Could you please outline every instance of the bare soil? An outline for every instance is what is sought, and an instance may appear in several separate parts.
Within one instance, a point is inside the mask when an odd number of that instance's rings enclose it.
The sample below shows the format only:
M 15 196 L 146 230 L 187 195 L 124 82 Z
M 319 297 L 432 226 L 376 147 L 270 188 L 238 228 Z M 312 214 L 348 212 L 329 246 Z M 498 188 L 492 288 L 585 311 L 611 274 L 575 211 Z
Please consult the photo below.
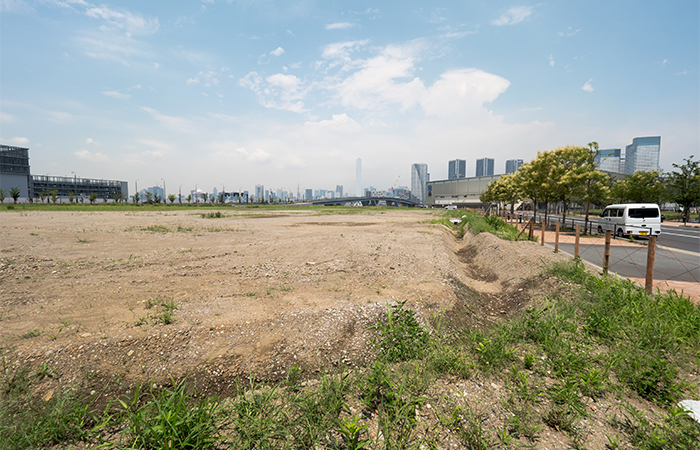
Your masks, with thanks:
M 135 382 L 167 383 L 170 377 L 196 379 L 198 391 L 226 395 L 234 390 L 237 382 L 248 377 L 270 380 L 284 379 L 286 371 L 296 363 L 309 375 L 335 366 L 360 367 L 370 359 L 369 329 L 392 303 L 405 301 L 424 321 L 443 310 L 460 326 L 483 325 L 513 315 L 531 304 L 534 293 L 548 290 L 556 280 L 540 276 L 543 264 L 561 257 L 533 242 L 506 242 L 486 233 L 458 238 L 444 226 L 429 223 L 436 213 L 424 210 L 359 210 L 354 214 L 335 214 L 324 210 L 292 209 L 285 211 L 222 210 L 223 218 L 208 219 L 192 211 L 152 212 L 6 212 L 0 216 L 0 350 L 6 364 L 38 367 L 45 363 L 59 375 L 42 387 L 48 396 L 61 385 L 73 384 L 89 391 L 106 388 L 105 397 L 120 393 Z M 477 378 L 434 388 L 480 399 L 493 415 L 499 408 L 502 386 Z M 568 440 L 561 433 L 546 429 L 538 448 L 557 448 Z M 590 426 L 604 426 L 605 415 L 592 416 Z M 176 305 L 169 321 L 167 304 Z

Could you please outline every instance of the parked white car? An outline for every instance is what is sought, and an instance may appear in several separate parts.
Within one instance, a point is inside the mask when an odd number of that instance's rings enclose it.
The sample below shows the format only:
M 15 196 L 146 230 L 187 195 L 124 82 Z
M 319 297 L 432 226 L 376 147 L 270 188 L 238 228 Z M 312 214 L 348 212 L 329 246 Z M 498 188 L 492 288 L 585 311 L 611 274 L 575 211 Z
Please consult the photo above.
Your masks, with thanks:
M 611 230 L 617 237 L 632 236 L 659 236 L 661 232 L 661 216 L 658 204 L 648 204 L 616 204 L 607 206 L 604 210 L 598 222 L 598 232 L 602 233 L 607 230 Z

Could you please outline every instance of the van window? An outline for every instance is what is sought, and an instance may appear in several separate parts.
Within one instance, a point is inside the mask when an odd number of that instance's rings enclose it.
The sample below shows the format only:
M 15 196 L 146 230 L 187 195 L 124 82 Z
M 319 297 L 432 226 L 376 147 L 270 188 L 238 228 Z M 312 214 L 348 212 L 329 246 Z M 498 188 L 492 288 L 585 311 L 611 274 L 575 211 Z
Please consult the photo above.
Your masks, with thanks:
M 646 218 L 655 218 L 659 217 L 659 210 L 656 208 L 630 208 L 628 212 L 628 217 L 637 219 Z
M 610 209 L 606 209 L 606 211 L 605 209 L 602 215 L 602 217 L 610 217 L 610 211 L 611 211 Z

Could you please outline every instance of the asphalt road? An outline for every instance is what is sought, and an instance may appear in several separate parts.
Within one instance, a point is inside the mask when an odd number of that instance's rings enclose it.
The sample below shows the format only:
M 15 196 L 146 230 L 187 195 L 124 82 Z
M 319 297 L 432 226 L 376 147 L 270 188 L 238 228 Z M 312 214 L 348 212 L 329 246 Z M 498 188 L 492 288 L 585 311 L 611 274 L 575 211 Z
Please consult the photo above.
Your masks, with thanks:
M 657 239 L 656 257 L 654 267 L 654 280 L 671 280 L 700 283 L 700 228 L 690 226 L 684 227 L 661 224 L 662 233 Z M 614 239 L 611 246 L 610 259 L 610 271 L 626 277 L 645 278 L 647 251 L 646 241 L 640 239 L 640 243 L 632 245 L 622 245 L 620 240 Z M 582 241 L 579 248 L 579 253 L 582 259 L 597 266 L 603 266 L 604 238 L 600 235 L 596 238 L 589 238 Z M 560 241 L 560 249 L 570 254 L 574 254 L 574 245 L 562 237 Z M 571 219 L 577 224 L 583 225 L 585 219 L 567 217 L 567 226 L 571 226 Z M 550 231 L 546 239 L 549 243 L 553 238 Z M 548 215 L 554 220 L 561 217 L 557 215 Z M 597 221 L 593 218 L 594 231 L 597 227 Z M 540 230 L 535 230 L 538 236 Z

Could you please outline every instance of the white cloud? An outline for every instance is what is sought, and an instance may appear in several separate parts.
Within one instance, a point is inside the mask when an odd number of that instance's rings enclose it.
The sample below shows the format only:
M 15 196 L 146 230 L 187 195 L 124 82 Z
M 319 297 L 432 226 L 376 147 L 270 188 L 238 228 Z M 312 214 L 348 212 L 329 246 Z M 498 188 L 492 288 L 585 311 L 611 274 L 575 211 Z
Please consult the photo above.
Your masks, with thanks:
M 591 83 L 593 80 L 594 79 L 590 79 L 583 85 L 582 89 L 587 92 L 593 92 L 594 90 L 594 89 L 591 84 Z
M 569 26 L 566 32 L 558 32 L 557 35 L 561 37 L 565 36 L 570 37 L 575 35 L 580 32 L 580 29 L 577 29 L 573 31 L 572 32 L 573 28 Z
M 86 143 L 90 144 L 94 143 L 94 140 L 91 138 L 86 138 Z
M 533 6 L 528 7 L 522 6 L 520 7 L 514 7 L 510 9 L 504 14 L 491 22 L 492 25 L 499 26 L 513 25 L 522 22 L 532 14 Z
M 340 22 L 336 23 L 333 23 L 325 25 L 325 29 L 327 30 L 344 29 L 352 28 L 356 25 L 355 24 L 348 22 Z
M 170 128 L 178 130 L 187 132 L 191 131 L 192 126 L 192 122 L 186 119 L 178 117 L 165 115 L 159 113 L 155 110 L 151 108 L 145 107 L 141 107 L 142 110 L 150 114 L 153 118 L 164 126 Z
M 338 133 L 344 133 L 360 131 L 361 125 L 351 118 L 345 113 L 338 115 L 332 115 L 332 120 L 324 120 L 317 122 L 304 122 L 304 128 L 308 130 L 319 131 L 328 131 Z
M 683 70 L 683 71 L 673 74 L 676 75 L 686 75 L 690 73 L 691 72 L 687 70 Z
M 252 151 L 250 151 L 236 143 L 231 141 L 218 141 L 209 143 L 209 147 L 215 152 L 209 156 L 216 161 L 238 161 L 242 160 L 256 164 L 261 164 L 266 163 L 272 160 L 272 155 L 265 150 L 259 147 Z
M 106 96 L 112 97 L 118 99 L 127 99 L 131 98 L 131 94 L 126 94 L 115 91 L 103 91 L 102 94 Z
M 155 69 L 159 69 L 160 65 L 159 63 L 155 62 L 153 64 L 153 68 Z
M 139 15 L 135 15 L 128 12 L 119 12 L 102 6 L 100 7 L 91 7 L 85 13 L 88 17 L 105 19 L 111 28 L 124 31 L 126 35 L 130 37 L 136 35 L 146 35 L 155 33 L 159 28 L 159 22 L 157 18 L 149 19 Z
M 83 48 L 85 54 L 91 58 L 119 62 L 127 66 L 130 65 L 128 59 L 132 57 L 148 58 L 150 54 L 145 50 L 143 44 L 129 37 L 104 33 L 100 33 L 88 32 L 76 38 L 76 42 Z
M 476 69 L 460 69 L 447 72 L 426 91 L 421 100 L 421 105 L 428 116 L 449 117 L 481 116 L 488 115 L 488 111 L 484 108 L 484 104 L 490 103 L 508 88 L 511 82 L 501 77 Z
M 285 53 L 285 51 L 282 47 L 278 47 L 278 48 L 270 52 L 271 55 L 278 57 Z
M 29 139 L 25 137 L 14 137 L 10 139 L 9 138 L 9 143 L 17 145 L 26 145 L 29 143 Z
M 187 80 L 187 84 L 190 85 L 194 85 L 199 84 L 199 80 L 196 78 L 190 78 Z
M 549 57 L 549 64 L 552 68 L 553 67 L 555 66 L 555 62 L 553 58 L 553 54 L 550 54 Z
M 251 72 L 243 78 L 239 80 L 239 85 L 256 93 L 259 103 L 266 107 L 290 111 L 300 113 L 305 111 L 302 100 L 306 94 L 306 90 L 302 85 L 302 80 L 293 75 L 288 75 L 280 73 L 269 76 L 264 79 L 256 72 Z
M 74 155 L 80 159 L 92 162 L 100 163 L 111 162 L 111 159 L 107 156 L 99 152 L 93 153 L 87 150 L 81 150 L 74 153 Z
M 216 68 L 209 67 L 206 71 L 201 71 L 194 77 L 188 79 L 187 82 L 188 85 L 197 85 L 201 83 L 203 87 L 210 87 L 218 85 L 220 81 L 218 77 L 221 76 Z M 222 68 L 223 71 L 227 71 L 229 69 Z
M 16 118 L 16 117 L 8 113 L 7 113 L 0 111 L 0 122 L 14 122 Z
M 543 110 L 543 108 L 541 107 L 534 107 L 530 108 L 522 108 L 517 110 L 517 112 L 533 112 Z

